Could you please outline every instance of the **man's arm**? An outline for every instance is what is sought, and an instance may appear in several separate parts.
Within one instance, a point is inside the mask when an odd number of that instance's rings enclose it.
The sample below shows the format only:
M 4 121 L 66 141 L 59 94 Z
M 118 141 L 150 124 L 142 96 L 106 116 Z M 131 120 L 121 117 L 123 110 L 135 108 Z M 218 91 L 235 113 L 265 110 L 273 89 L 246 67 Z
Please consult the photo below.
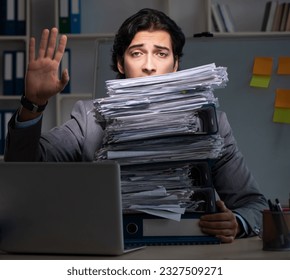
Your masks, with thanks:
M 232 212 L 241 216 L 247 224 L 250 236 L 256 234 L 258 230 L 262 227 L 262 216 L 261 211 L 267 207 L 267 202 L 264 196 L 261 192 L 257 183 L 246 165 L 245 160 L 238 148 L 227 119 L 226 114 L 222 112 L 218 112 L 219 124 L 219 130 L 222 137 L 224 137 L 225 143 L 225 151 L 220 159 L 217 160 L 212 169 L 213 177 L 213 183 L 216 190 L 221 199 Z
M 102 144 L 104 131 L 100 124 L 96 120 L 95 114 L 95 109 L 92 101 L 78 101 L 73 108 L 71 115 L 71 119 L 62 125 L 47 132 L 41 134 L 41 118 L 31 125 L 23 126 L 20 122 L 20 127 L 16 127 L 15 119 L 16 112 L 9 122 L 8 127 L 8 134 L 6 140 L 6 145 L 4 159 L 6 161 L 90 161 L 94 160 L 95 151 L 100 148 Z

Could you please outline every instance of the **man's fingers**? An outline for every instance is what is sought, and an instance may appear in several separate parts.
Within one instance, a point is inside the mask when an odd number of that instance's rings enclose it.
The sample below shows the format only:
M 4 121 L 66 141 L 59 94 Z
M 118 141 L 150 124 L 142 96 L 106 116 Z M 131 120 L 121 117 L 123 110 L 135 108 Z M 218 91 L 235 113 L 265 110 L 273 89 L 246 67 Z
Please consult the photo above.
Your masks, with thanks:
M 30 38 L 29 45 L 29 62 L 31 62 L 35 60 L 35 38 L 31 37 L 33 38 Z
M 230 221 L 235 220 L 235 218 L 232 212 L 226 208 L 221 208 L 221 210 L 219 212 L 215 213 L 206 214 L 200 217 L 200 220 L 203 221 L 219 222 L 226 221 Z
M 235 229 L 235 223 L 232 222 L 234 221 L 228 220 L 200 220 L 200 222 L 199 223 L 202 228 L 214 229 L 218 230 L 229 229 Z
M 38 56 L 40 58 L 44 58 L 46 53 L 47 46 L 49 35 L 49 31 L 48 29 L 44 29 L 42 33 L 42 34 L 39 47 Z
M 219 229 L 207 228 L 203 228 L 201 227 L 202 232 L 209 235 L 214 236 L 221 240 L 221 242 L 225 243 L 232 242 L 235 238 L 235 231 L 231 229 Z
M 59 64 L 63 56 L 66 46 L 67 41 L 67 37 L 66 35 L 62 35 L 60 38 L 58 47 L 56 51 L 54 59 L 55 59 Z
M 236 239 L 232 236 L 227 236 L 217 235 L 216 237 L 223 243 L 231 243 Z
M 52 28 L 50 34 L 47 47 L 46 53 L 46 57 L 53 59 L 52 58 L 54 57 L 56 45 L 57 38 L 58 32 L 57 28 Z
M 59 88 L 60 90 L 58 91 L 62 91 L 65 87 L 69 81 L 69 74 L 67 69 L 66 69 L 62 72 L 61 79 L 59 82 Z
M 56 28 L 52 28 L 50 32 L 47 28 L 43 30 L 40 42 L 38 54 L 38 58 L 42 58 L 47 57 L 53 59 L 55 52 L 56 45 L 58 33 L 58 29 Z M 34 48 L 35 50 L 35 45 Z
M 222 212 L 226 212 L 228 210 L 223 201 L 219 200 L 217 202 L 216 200 L 216 205 L 219 211 Z

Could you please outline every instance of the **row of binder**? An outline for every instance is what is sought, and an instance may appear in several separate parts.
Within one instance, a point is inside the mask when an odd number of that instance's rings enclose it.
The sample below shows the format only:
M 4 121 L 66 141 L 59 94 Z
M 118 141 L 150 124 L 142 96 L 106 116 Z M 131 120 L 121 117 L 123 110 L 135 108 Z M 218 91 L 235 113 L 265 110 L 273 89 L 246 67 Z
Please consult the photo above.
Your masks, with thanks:
M 59 0 L 59 27 L 60 33 L 69 33 L 76 34 L 81 33 L 81 0 Z
M 193 108 L 189 111 L 179 112 L 165 112 L 156 116 L 155 114 L 145 113 L 145 109 L 139 115 L 137 119 L 134 114 L 131 116 L 120 116 L 115 117 L 111 124 L 106 127 L 104 139 L 109 144 L 116 143 L 120 143 L 128 141 L 150 139 L 158 137 L 167 137 L 171 136 L 195 134 L 196 135 L 207 135 L 216 134 L 218 131 L 218 126 L 216 116 L 216 110 L 214 104 L 210 105 L 205 105 L 199 108 Z M 183 102 L 188 107 L 190 102 L 187 98 Z M 166 105 L 168 110 L 170 101 L 167 100 Z M 166 129 L 164 129 L 164 122 L 168 123 Z M 127 108 L 126 112 L 130 112 L 130 108 Z M 191 97 L 189 93 L 187 97 Z M 174 101 L 173 107 L 176 103 Z
M 2 155 L 4 154 L 5 142 L 6 135 L 7 133 L 8 123 L 14 112 L 15 111 L 7 110 L 0 110 L 0 155 Z
M 0 35 L 26 35 L 26 0 L 0 0 Z
M 215 203 L 216 199 L 214 189 L 212 185 L 210 165 L 208 161 L 193 161 L 189 162 L 179 162 L 152 164 L 149 166 L 145 165 L 123 166 L 121 170 L 122 181 L 123 205 L 123 233 L 126 246 L 168 245 L 207 244 L 216 244 L 221 242 L 216 237 L 203 234 L 198 225 L 199 218 L 202 214 L 216 212 L 216 207 Z M 167 190 L 174 189 L 178 185 L 181 190 L 187 189 L 192 193 L 188 201 L 182 201 L 187 205 L 186 210 L 181 216 L 180 220 L 170 219 L 155 215 L 152 212 L 142 213 L 135 210 L 126 208 L 126 195 L 131 192 L 143 190 L 153 189 L 155 184 L 165 184 Z M 152 205 L 156 199 L 150 195 L 145 203 Z M 147 198 L 138 196 L 142 203 Z M 172 203 L 166 197 L 166 201 Z M 177 204 L 177 201 L 172 202 Z M 181 197 L 179 196 L 179 202 Z
M 25 75 L 26 59 L 25 52 L 23 51 L 11 51 L 7 50 L 3 52 L 3 94 L 6 95 L 22 95 L 24 92 L 24 81 Z

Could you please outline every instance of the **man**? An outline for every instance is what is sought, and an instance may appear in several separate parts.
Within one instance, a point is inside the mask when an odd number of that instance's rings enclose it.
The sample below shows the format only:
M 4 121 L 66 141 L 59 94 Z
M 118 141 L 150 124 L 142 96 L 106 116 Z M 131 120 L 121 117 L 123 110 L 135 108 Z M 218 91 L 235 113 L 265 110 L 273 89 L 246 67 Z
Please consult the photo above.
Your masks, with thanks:
M 10 120 L 5 153 L 5 161 L 92 161 L 96 150 L 102 146 L 103 130 L 100 124 L 96 121 L 93 101 L 78 101 L 73 110 L 71 119 L 61 126 L 57 127 L 46 133 L 41 134 L 41 125 L 42 113 L 50 97 L 55 95 L 63 89 L 69 80 L 67 69 L 63 72 L 60 81 L 58 75 L 58 68 L 64 52 L 67 40 L 65 35 L 61 36 L 57 47 L 57 29 L 53 28 L 49 33 L 47 29 L 43 31 L 37 57 L 35 57 L 35 40 L 31 38 L 29 50 L 29 62 L 26 77 L 26 84 L 25 95 L 22 99 L 22 105 Z M 231 242 L 237 237 L 255 235 L 261 226 L 261 210 L 267 207 L 265 198 L 259 190 L 257 184 L 248 169 L 241 154 L 238 149 L 225 113 L 218 111 L 219 132 L 225 141 L 225 151 L 222 157 L 216 161 L 212 168 L 213 181 L 215 188 L 221 199 L 217 201 L 218 213 L 201 216 L 200 227 L 204 233 L 217 236 L 223 242 Z M 143 77 L 177 71 L 185 40 L 184 34 L 174 21 L 161 12 L 150 9 L 143 9 L 129 18 L 123 23 L 115 37 L 112 59 L 113 63 L 112 67 L 118 74 L 119 78 Z

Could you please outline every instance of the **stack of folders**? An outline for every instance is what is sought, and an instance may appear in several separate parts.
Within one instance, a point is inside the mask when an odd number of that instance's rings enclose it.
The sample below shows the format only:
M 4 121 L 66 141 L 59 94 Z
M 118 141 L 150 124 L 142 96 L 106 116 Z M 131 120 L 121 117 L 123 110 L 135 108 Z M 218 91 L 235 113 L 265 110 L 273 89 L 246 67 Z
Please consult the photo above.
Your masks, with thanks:
M 77 34 L 81 33 L 81 0 L 59 0 L 59 29 L 60 33 L 68 33 Z
M 201 214 L 215 212 L 215 193 L 212 184 L 210 167 L 211 161 L 221 156 L 224 144 L 223 139 L 219 134 L 216 112 L 218 101 L 213 93 L 214 89 L 224 87 L 228 81 L 226 68 L 209 64 L 202 66 L 167 74 L 148 77 L 112 80 L 106 81 L 108 97 L 94 100 L 98 121 L 103 122 L 105 129 L 105 135 L 102 149 L 96 152 L 96 160 L 117 160 L 121 167 L 122 192 L 124 219 L 124 229 L 125 243 L 134 245 L 141 244 L 149 245 L 158 244 L 181 244 L 214 243 L 218 242 L 216 238 L 202 234 L 197 224 Z
M 0 36 L 4 35 L 5 36 L 11 36 L 9 35 L 15 36 L 19 36 L 26 35 L 26 1 L 24 0 L 0 0 Z
M 22 95 L 24 92 L 25 66 L 26 60 L 25 56 L 25 52 L 21 50 L 17 51 L 8 50 L 4 50 L 3 53 L 3 94 L 6 95 Z

